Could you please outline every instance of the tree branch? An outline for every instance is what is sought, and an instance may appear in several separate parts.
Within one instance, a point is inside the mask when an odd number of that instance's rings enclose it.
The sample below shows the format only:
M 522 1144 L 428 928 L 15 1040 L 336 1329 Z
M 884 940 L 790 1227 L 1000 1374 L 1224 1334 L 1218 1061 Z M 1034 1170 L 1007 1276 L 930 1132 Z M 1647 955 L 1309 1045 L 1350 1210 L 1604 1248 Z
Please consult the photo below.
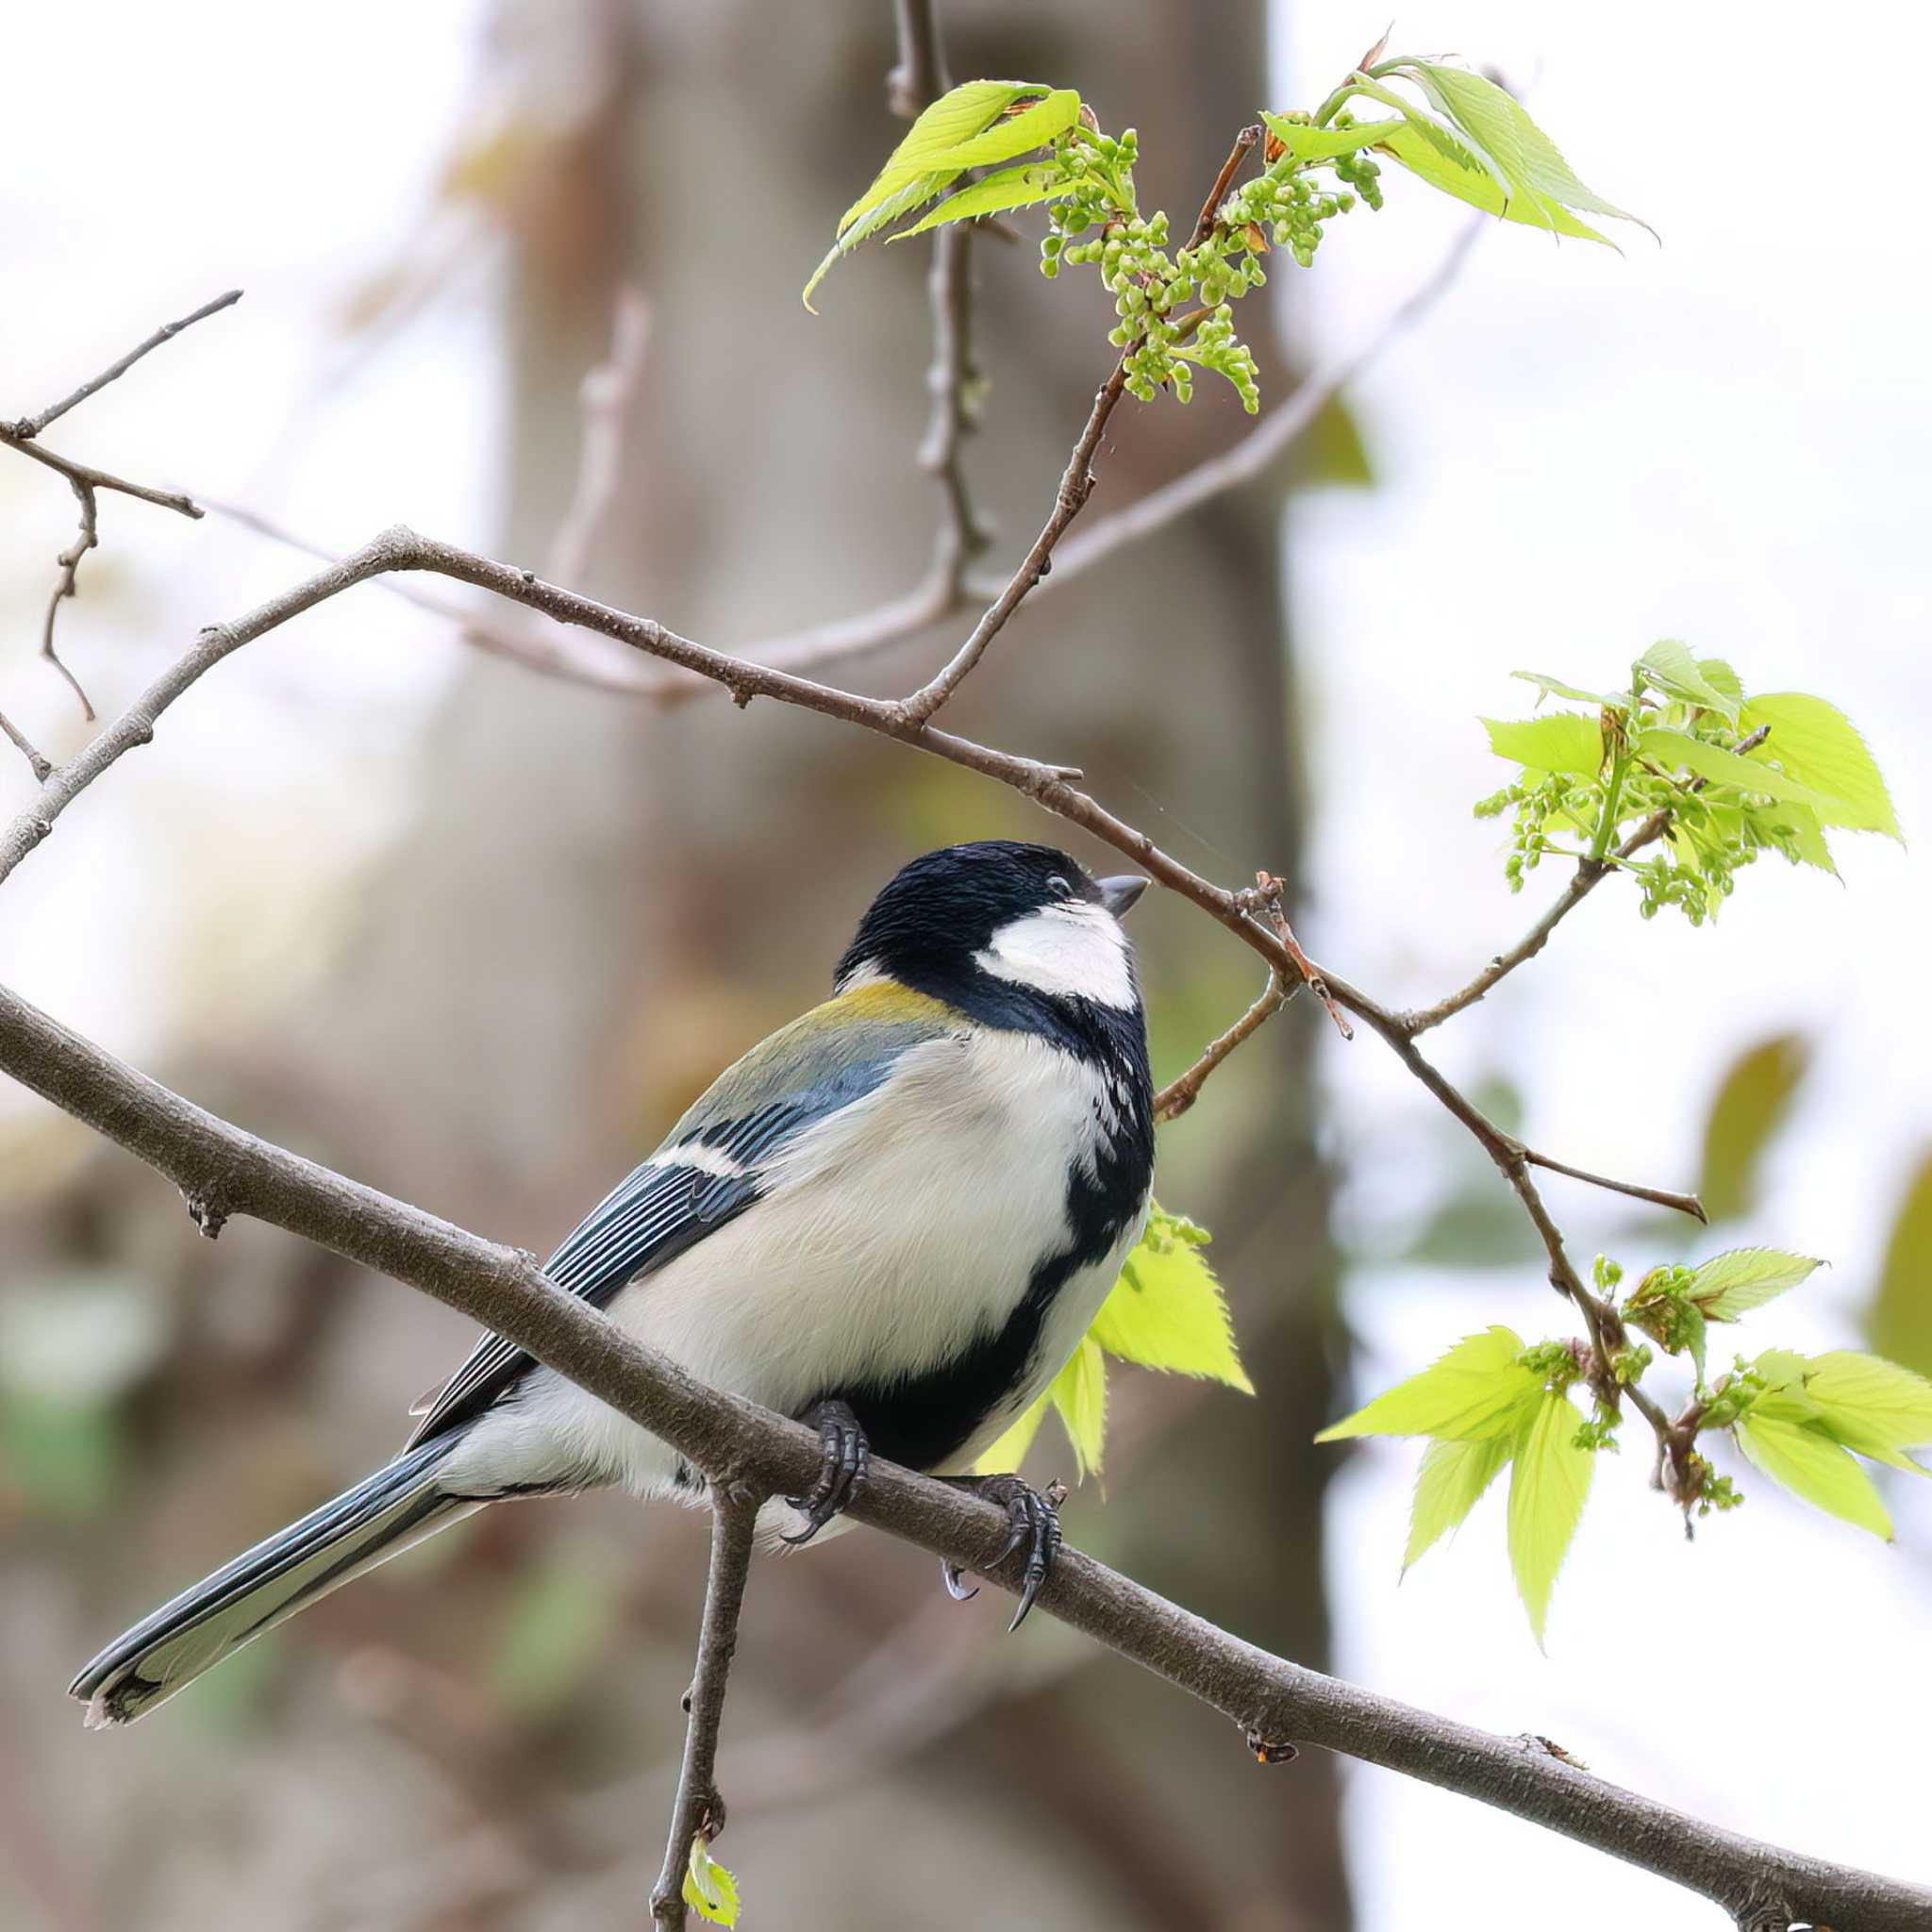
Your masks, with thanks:
M 4 427 L 10 440 L 32 441 L 50 424 L 122 376 L 141 359 L 191 326 L 240 302 L 244 291 L 235 288 L 207 303 L 190 314 L 161 326 L 127 354 L 56 403 L 31 417 L 22 418 Z
M 739 1623 L 761 1494 L 726 1484 L 713 1486 L 710 1559 L 694 1677 L 686 1700 L 688 1718 L 685 1746 L 664 1860 L 652 1899 L 652 1915 L 658 1925 L 680 1932 L 687 1921 L 681 1885 L 695 1839 L 713 1841 L 724 1824 L 724 1806 L 715 1786 L 714 1768 L 729 1671 L 737 1644 Z
M 741 1483 L 773 1494 L 805 1490 L 820 1465 L 815 1434 L 741 1399 L 704 1387 L 592 1307 L 551 1284 L 529 1255 L 487 1241 L 234 1127 L 128 1068 L 0 988 L 0 1069 L 149 1163 L 204 1208 L 259 1218 L 426 1292 L 506 1338 L 663 1440 L 718 1484 Z M 1932 1911 L 1932 1890 L 1760 1843 L 1703 1823 L 1515 1740 L 1478 1731 L 1265 1654 L 1070 1548 L 1062 1551 L 1040 1607 L 1224 1712 L 1247 1735 L 1335 1750 L 1474 1798 L 1685 1886 L 1755 1924 L 1809 1921 L 1869 1932 L 1922 1932 Z M 1017 1591 L 1023 1558 L 995 1561 L 1008 1532 L 1004 1510 L 949 1487 L 877 1460 L 850 1514 Z
M 1264 990 L 1233 1025 L 1205 1047 L 1199 1058 L 1175 1079 L 1158 1091 L 1153 1103 L 1156 1122 L 1163 1124 L 1178 1118 L 1193 1106 L 1205 1082 L 1224 1060 L 1287 1002 L 1288 986 L 1278 972 L 1272 970 Z

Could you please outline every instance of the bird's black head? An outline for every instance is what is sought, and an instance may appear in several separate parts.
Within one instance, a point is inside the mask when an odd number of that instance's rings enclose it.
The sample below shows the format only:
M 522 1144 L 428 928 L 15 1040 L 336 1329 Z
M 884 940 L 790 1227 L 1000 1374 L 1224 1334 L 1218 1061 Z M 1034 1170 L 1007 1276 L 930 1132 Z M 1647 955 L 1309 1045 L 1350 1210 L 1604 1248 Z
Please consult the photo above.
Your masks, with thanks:
M 1147 883 L 1137 876 L 1095 880 L 1070 856 L 1050 846 L 1006 841 L 986 841 L 942 848 L 910 862 L 877 894 L 836 971 L 841 991 L 871 974 L 885 975 L 954 1004 L 991 1024 L 1027 1024 L 1042 1002 L 1057 1008 L 1075 1005 L 1138 1014 L 1140 1003 L 1128 943 L 1117 922 Z

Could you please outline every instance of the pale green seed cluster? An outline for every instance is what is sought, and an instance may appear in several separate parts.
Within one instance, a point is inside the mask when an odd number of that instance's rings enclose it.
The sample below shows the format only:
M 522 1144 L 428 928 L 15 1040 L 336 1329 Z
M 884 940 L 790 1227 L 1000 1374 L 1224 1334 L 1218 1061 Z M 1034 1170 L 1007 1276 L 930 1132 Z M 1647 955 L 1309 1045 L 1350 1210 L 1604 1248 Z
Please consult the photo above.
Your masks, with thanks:
M 1117 322 L 1108 340 L 1124 353 L 1126 390 L 1143 402 L 1166 388 L 1183 404 L 1191 399 L 1195 368 L 1211 370 L 1231 382 L 1249 414 L 1259 410 L 1255 358 L 1235 336 L 1230 304 L 1268 279 L 1252 240 L 1217 225 L 1205 240 L 1169 252 L 1169 217 L 1161 211 L 1143 217 L 1136 211 L 1130 173 L 1138 140 L 1130 128 L 1115 139 L 1076 130 L 1063 141 L 1057 156 L 1068 188 L 1049 207 L 1050 228 L 1041 244 L 1041 271 L 1052 278 L 1062 264 L 1093 265 L 1115 300 Z

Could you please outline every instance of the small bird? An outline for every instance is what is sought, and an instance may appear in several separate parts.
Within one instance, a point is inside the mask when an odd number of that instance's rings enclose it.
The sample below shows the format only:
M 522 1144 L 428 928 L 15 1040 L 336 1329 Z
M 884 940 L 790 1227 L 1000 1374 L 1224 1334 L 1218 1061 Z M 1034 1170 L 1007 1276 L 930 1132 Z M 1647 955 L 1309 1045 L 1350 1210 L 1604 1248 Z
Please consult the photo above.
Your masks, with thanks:
M 1012 1475 L 964 1474 L 1049 1384 L 1079 1343 L 1145 1225 L 1153 1167 L 1153 1099 L 1144 1021 L 1129 941 L 1118 922 L 1148 883 L 1138 876 L 1095 879 L 1062 851 L 1003 840 L 950 846 L 910 861 L 875 897 L 835 971 L 833 997 L 763 1041 L 729 1068 L 552 1255 L 545 1272 L 700 1379 L 818 1428 L 823 1468 L 808 1494 L 766 1504 L 758 1526 L 765 1540 L 802 1544 L 828 1526 L 863 1482 L 872 1453 L 979 1491 L 1009 1510 L 1008 1553 L 1028 1546 L 1017 1628 L 1048 1573 L 1060 1538 L 1054 1502 Z M 130 1723 L 263 1631 L 375 1565 L 493 1501 L 623 1485 L 638 1496 L 705 1500 L 703 1476 L 648 1432 L 500 1338 L 487 1335 L 427 1407 L 403 1453 L 341 1495 L 229 1562 L 118 1638 L 70 1686 L 92 1726 Z M 948 1564 L 948 1591 L 971 1595 Z

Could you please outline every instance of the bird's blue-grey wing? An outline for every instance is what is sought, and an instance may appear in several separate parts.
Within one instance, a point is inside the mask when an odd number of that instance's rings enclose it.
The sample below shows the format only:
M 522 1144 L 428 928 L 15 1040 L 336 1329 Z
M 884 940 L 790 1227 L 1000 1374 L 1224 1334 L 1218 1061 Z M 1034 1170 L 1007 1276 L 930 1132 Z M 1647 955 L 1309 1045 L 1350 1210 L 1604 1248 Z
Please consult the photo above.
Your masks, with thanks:
M 544 1266 L 555 1282 L 600 1307 L 625 1286 L 661 1267 L 759 1200 L 765 1170 L 795 1134 L 873 1092 L 908 1049 L 958 1029 L 961 1018 L 941 1003 L 888 982 L 857 989 L 821 1006 L 767 1039 L 726 1071 L 675 1126 L 658 1150 L 633 1171 L 568 1235 Z M 413 1446 L 474 1419 L 521 1377 L 532 1359 L 514 1344 L 487 1334 L 455 1375 L 436 1393 L 408 1441 Z

